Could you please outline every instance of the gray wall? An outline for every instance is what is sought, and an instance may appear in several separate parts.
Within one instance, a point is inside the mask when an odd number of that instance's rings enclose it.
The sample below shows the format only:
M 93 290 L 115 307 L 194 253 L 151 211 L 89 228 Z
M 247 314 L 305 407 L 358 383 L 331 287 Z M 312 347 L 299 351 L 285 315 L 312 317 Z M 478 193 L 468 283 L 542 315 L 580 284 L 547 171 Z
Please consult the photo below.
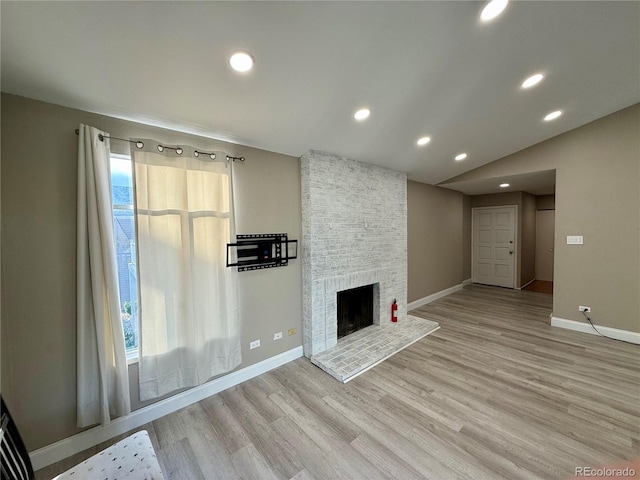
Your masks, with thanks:
M 579 304 L 592 307 L 592 317 L 595 323 L 640 333 L 640 180 L 640 103 L 630 107 L 449 180 L 454 182 L 493 178 L 552 169 L 556 169 L 554 302 L 553 313 L 557 317 L 578 321 L 586 321 L 578 309 Z M 584 235 L 584 246 L 566 245 L 566 235 Z
M 171 131 L 3 94 L 2 99 L 2 173 L 1 177 L 2 237 L 2 390 L 30 451 L 77 433 L 75 425 L 76 354 L 75 281 L 77 149 L 78 138 L 74 132 L 80 123 L 90 124 L 119 137 L 151 137 L 170 144 L 190 144 L 203 149 L 222 150 L 248 159 L 235 168 L 238 233 L 288 232 L 292 239 L 301 239 L 300 179 L 298 159 L 265 151 Z M 301 261 L 296 259 L 287 267 L 240 273 L 240 289 L 243 367 L 301 345 Z M 262 347 L 249 351 L 248 342 L 260 338 Z M 283 340 L 273 342 L 273 332 L 284 331 Z M 113 150 L 127 148 L 125 143 L 112 141 Z M 137 371 L 135 367 L 129 370 L 135 386 Z M 297 334 L 287 335 L 288 328 L 297 328 Z M 139 406 L 138 398 L 133 398 L 133 405 Z
M 471 279 L 471 236 L 471 197 L 467 195 L 463 195 L 463 252 L 462 256 L 463 260 L 463 278 L 466 280 Z
M 553 282 L 554 254 L 553 250 L 554 244 L 555 211 L 551 209 L 536 210 L 536 248 L 535 271 L 535 276 L 536 280 Z
M 470 197 L 458 192 L 409 180 L 407 191 L 408 219 L 407 223 L 408 275 L 408 302 L 415 301 L 461 283 L 470 277 Z
M 5 346 L 7 335 L 2 335 L 2 325 L 0 319 L 0 392 L 2 392 L 2 378 L 8 378 L 9 371 L 8 366 L 8 362 L 3 361 L 4 359 L 4 353 L 9 345 Z M 2 224 L 1 220 L 2 216 L 2 198 L 1 194 L 2 188 L 1 189 L 2 181 L 2 169 L 0 168 L 0 267 L 2 264 L 2 257 L 1 253 L 2 249 Z M 2 305 L 2 293 L 4 289 L 2 282 L 2 276 L 0 273 L 0 317 L 1 319 Z M 1 136 L 0 134 L 0 165 L 1 167 Z M 0 271 L 1 273 L 1 266 Z
M 540 195 L 535 197 L 536 201 L 536 210 L 555 210 L 555 195 Z

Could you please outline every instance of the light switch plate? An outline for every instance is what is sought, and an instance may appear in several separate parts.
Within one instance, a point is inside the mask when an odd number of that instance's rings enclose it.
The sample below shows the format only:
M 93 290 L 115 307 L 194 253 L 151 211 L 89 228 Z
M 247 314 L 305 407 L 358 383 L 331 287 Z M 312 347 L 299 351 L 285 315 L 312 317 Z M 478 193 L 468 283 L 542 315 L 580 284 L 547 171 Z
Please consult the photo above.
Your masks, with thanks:
M 566 241 L 568 245 L 582 245 L 583 243 L 583 236 L 567 236 L 567 241 Z

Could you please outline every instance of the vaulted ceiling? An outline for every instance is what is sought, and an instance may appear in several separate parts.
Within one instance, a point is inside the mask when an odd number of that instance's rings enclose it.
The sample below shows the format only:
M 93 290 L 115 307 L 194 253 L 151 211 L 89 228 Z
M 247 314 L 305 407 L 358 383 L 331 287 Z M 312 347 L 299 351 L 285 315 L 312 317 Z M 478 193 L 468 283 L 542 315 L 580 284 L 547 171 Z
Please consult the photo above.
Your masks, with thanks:
M 314 148 L 407 172 L 411 179 L 434 184 L 569 130 L 640 101 L 640 2 L 512 2 L 500 16 L 485 24 L 478 18 L 484 3 L 469 2 L 1 2 L 1 87 L 4 92 L 297 156 Z M 253 71 L 240 75 L 229 68 L 228 55 L 235 50 L 248 50 L 256 60 Z M 538 71 L 546 75 L 541 83 L 532 89 L 520 88 L 524 79 Z M 362 106 L 371 109 L 371 116 L 363 122 L 354 121 L 353 113 Z M 558 119 L 546 123 L 542 118 L 554 109 L 564 112 Z M 416 139 L 429 135 L 431 142 L 419 148 Z M 462 151 L 469 155 L 461 162 L 453 158 Z

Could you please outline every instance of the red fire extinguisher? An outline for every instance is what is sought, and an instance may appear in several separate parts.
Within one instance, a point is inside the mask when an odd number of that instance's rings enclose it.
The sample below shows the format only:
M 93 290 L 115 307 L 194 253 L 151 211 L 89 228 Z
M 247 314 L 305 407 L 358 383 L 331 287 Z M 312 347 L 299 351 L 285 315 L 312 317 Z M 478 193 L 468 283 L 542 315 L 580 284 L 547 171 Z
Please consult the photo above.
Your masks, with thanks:
M 395 298 L 391 307 L 391 321 L 394 322 L 398 322 L 396 321 L 398 320 L 397 313 L 398 306 L 396 300 Z

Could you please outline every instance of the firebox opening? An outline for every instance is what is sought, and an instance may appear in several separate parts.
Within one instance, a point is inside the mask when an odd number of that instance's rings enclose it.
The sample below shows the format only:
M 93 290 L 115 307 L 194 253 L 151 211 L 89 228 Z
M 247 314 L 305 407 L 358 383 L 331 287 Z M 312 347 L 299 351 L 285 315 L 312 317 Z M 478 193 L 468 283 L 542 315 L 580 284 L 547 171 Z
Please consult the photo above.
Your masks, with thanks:
M 374 315 L 374 307 L 373 303 L 374 291 L 374 284 L 361 287 L 337 292 L 337 316 L 338 314 L 337 337 L 340 338 L 346 336 L 368 326 L 373 325 Z

